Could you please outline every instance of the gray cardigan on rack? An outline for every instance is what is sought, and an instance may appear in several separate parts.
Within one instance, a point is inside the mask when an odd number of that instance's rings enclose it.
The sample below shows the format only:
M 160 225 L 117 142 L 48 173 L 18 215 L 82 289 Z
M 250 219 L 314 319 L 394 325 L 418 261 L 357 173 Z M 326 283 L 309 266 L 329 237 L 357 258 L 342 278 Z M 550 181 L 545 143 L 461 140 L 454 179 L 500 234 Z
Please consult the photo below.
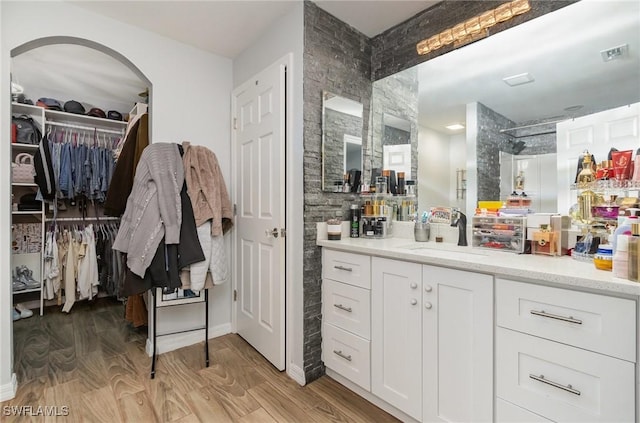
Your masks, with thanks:
M 180 193 L 184 180 L 184 169 L 178 145 L 173 143 L 153 143 L 144 149 L 136 170 L 134 182 L 113 248 L 127 254 L 127 267 L 138 276 L 143 277 L 152 260 L 160 242 L 164 235 L 166 244 L 178 244 L 180 240 L 180 230 L 182 215 Z

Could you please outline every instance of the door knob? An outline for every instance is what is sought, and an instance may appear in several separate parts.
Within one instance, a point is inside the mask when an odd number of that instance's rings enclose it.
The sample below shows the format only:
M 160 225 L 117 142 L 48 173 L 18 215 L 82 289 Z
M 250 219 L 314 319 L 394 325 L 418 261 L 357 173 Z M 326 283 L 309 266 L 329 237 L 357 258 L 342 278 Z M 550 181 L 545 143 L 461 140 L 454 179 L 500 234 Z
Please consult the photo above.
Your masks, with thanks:
M 272 230 L 266 230 L 265 233 L 267 237 L 272 236 L 275 238 L 277 238 L 279 234 L 279 232 L 277 228 L 273 228 Z
M 416 289 L 417 287 L 417 283 L 413 282 L 410 284 L 410 288 L 412 289 Z
M 430 285 L 426 285 L 424 289 L 425 289 L 425 292 L 430 292 L 432 291 L 432 287 Z
M 417 303 L 417 299 L 413 298 L 412 300 L 411 298 L 410 304 L 412 305 L 416 305 Z
M 431 309 L 432 308 L 432 304 L 430 302 L 426 302 L 425 304 L 425 308 L 427 309 Z

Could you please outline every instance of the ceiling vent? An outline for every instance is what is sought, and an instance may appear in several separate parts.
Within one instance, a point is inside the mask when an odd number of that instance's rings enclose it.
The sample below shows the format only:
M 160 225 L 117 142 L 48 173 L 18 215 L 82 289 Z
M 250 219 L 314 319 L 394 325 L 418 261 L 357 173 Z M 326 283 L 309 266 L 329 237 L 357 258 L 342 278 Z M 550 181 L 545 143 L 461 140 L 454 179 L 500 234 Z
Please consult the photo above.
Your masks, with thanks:
M 521 74 L 515 75 L 503 78 L 503 80 L 507 85 L 512 86 L 516 86 L 526 84 L 534 81 L 534 78 L 528 73 L 523 73 Z
M 600 53 L 604 62 L 620 59 L 628 55 L 628 44 L 624 44 L 619 46 L 604 50 L 603 49 Z

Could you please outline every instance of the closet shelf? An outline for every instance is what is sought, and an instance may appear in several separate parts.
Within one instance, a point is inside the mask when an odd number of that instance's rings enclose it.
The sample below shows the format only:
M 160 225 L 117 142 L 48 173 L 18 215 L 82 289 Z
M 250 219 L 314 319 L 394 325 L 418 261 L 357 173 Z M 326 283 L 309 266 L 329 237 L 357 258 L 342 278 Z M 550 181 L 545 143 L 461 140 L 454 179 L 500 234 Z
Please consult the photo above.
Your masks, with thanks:
M 72 124 L 61 122 L 46 120 L 46 125 L 58 126 L 75 129 L 90 131 L 95 131 L 103 133 L 107 133 L 119 135 L 123 135 L 125 127 L 123 127 L 118 130 L 110 129 L 104 129 L 96 127 L 91 126 L 87 126 Z
M 40 211 L 12 211 L 12 214 L 15 215 L 40 215 L 44 212 Z
M 13 291 L 13 293 L 14 295 L 28 293 L 36 292 L 40 292 L 41 290 L 41 288 L 35 288 L 31 289 L 19 290 Z
M 47 123 L 53 122 L 62 124 L 64 123 L 68 124 L 85 125 L 93 126 L 98 126 L 102 128 L 105 128 L 124 131 L 127 125 L 127 122 L 90 116 L 50 110 L 45 109 L 45 116 Z

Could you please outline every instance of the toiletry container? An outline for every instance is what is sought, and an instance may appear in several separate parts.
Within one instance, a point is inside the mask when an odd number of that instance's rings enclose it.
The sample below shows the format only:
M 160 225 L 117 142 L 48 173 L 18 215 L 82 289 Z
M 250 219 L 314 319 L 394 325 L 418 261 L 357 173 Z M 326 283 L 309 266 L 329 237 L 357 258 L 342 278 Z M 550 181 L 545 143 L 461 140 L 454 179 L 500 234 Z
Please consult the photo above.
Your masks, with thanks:
M 361 211 L 360 206 L 356 204 L 352 204 L 350 207 L 350 238 L 359 238 L 360 234 L 360 223 Z
M 613 276 L 621 278 L 628 278 L 628 245 L 629 235 L 617 235 L 617 248 L 613 256 Z
M 430 233 L 430 222 L 421 223 L 423 222 L 416 222 L 414 228 L 414 235 L 415 241 L 420 242 L 424 242 L 429 241 Z
M 600 244 L 593 258 L 594 265 L 597 269 L 611 271 L 613 258 L 612 251 L 612 246 L 609 244 Z
M 639 223 L 638 216 L 634 214 L 636 213 L 638 209 L 630 209 L 631 215 L 624 219 L 620 225 L 615 229 L 612 239 L 613 252 L 616 253 L 617 247 L 618 235 L 631 235 L 632 223 Z

